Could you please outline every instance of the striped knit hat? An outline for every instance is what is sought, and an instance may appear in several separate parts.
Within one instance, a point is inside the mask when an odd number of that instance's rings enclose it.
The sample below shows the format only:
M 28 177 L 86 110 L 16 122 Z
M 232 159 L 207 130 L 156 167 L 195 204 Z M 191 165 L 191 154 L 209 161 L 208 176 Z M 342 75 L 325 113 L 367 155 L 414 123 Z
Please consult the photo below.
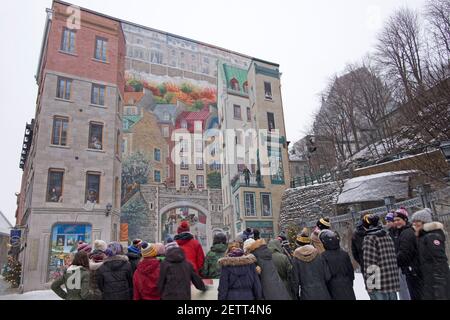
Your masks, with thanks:
M 304 228 L 297 236 L 296 239 L 296 243 L 301 246 L 307 245 L 311 243 L 311 239 L 310 237 L 308 228 Z
M 141 245 L 141 254 L 143 258 L 154 257 L 156 257 L 157 253 L 157 249 L 155 245 L 154 244 L 150 244 L 146 242 L 142 242 Z
M 172 241 L 174 242 L 170 242 L 165 245 L 165 249 L 166 253 L 167 255 L 167 253 L 170 249 L 177 248 L 179 247 L 177 243 L 178 242 Z
M 81 241 L 78 243 L 77 250 L 79 252 L 83 251 L 89 254 L 92 250 L 92 247 L 87 243 Z

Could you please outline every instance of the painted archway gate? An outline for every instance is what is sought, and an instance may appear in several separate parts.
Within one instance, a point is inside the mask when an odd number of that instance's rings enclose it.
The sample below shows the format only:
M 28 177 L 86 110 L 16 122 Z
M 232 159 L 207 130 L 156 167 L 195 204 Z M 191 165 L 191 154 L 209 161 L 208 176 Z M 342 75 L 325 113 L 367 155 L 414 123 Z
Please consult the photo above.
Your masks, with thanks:
M 132 238 L 138 237 L 151 242 L 165 242 L 169 236 L 173 238 L 181 221 L 186 220 L 190 223 L 191 232 L 198 241 L 199 240 L 205 250 L 208 250 L 212 243 L 212 238 L 213 230 L 223 229 L 221 189 L 215 189 L 193 190 L 181 189 L 177 189 L 173 187 L 166 187 L 160 184 L 147 184 L 140 186 L 138 191 L 123 205 L 122 210 L 129 225 L 130 232 L 129 237 Z

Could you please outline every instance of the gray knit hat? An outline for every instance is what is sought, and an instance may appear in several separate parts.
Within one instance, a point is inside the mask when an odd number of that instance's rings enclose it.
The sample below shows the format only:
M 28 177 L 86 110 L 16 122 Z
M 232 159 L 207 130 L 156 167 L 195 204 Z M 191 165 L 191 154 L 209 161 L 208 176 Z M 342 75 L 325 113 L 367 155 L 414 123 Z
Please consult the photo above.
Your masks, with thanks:
M 432 213 L 430 209 L 429 208 L 425 208 L 423 209 L 418 211 L 414 213 L 411 220 L 414 222 L 415 221 L 422 221 L 423 223 L 427 223 L 432 222 Z

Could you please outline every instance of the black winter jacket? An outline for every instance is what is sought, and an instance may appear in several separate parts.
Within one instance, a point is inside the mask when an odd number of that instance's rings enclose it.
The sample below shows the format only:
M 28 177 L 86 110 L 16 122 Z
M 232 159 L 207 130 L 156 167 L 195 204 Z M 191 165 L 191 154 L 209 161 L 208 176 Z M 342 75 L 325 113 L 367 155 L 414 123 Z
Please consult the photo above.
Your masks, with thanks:
M 191 300 L 191 281 L 198 290 L 206 291 L 206 288 L 201 278 L 194 270 L 192 264 L 186 261 L 185 253 L 181 248 L 177 247 L 178 248 L 173 248 L 166 252 L 166 256 L 165 260 L 161 262 L 160 269 L 160 275 L 158 283 L 158 287 L 162 300 Z
M 423 287 L 423 299 L 428 300 L 445 300 L 450 299 L 449 290 L 450 282 L 448 260 L 445 251 L 445 241 L 446 241 L 442 223 L 438 222 L 425 223 L 419 234 L 418 246 L 420 270 L 424 280 Z
M 284 284 L 279 275 L 272 259 L 272 252 L 268 248 L 263 239 L 258 239 L 250 246 L 249 251 L 256 257 L 257 261 L 257 265 L 261 268 L 261 272 L 260 277 L 263 290 L 264 300 L 290 300 L 292 299 L 289 294 L 287 289 Z
M 361 222 L 359 222 L 352 236 L 352 243 L 351 241 L 352 253 L 353 257 L 360 267 L 362 272 L 364 272 L 363 257 L 363 242 L 366 232 Z
M 338 242 L 334 243 L 324 243 L 325 250 L 321 255 L 326 264 L 327 264 L 331 274 L 331 278 L 327 283 L 328 290 L 333 300 L 356 300 L 355 294 L 353 288 L 354 274 L 354 270 L 348 253 L 341 249 Z
M 101 267 L 98 269 L 96 274 L 98 287 L 102 293 L 102 300 L 132 300 L 133 296 L 133 281 L 131 267 L 127 257 L 124 255 L 118 255 L 106 258 Z
M 139 263 L 141 259 L 141 255 L 133 252 L 127 252 L 126 255 L 128 258 L 131 265 L 132 274 L 134 275 L 134 273 L 136 270 Z
M 331 277 L 330 271 L 322 256 L 318 254 L 318 250 L 311 245 L 306 245 L 296 249 L 294 252 L 294 268 L 297 275 L 298 285 L 297 287 L 300 291 L 300 300 L 330 300 L 331 297 L 326 284 L 330 281 Z
M 398 229 L 398 239 L 397 237 L 398 244 L 397 259 L 398 265 L 402 270 L 403 274 L 408 275 L 412 275 L 416 276 L 421 277 L 419 267 L 419 262 L 417 242 L 417 238 L 413 229 L 411 223 L 407 223 L 404 227 Z

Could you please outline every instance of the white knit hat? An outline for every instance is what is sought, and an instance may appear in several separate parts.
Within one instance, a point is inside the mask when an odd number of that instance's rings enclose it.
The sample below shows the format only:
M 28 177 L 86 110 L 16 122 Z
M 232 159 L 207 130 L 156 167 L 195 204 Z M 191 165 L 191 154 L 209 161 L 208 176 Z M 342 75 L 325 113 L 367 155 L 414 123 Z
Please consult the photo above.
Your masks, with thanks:
M 95 240 L 94 243 L 94 250 L 99 250 L 103 252 L 106 251 L 107 247 L 107 245 L 105 241 L 101 240 Z
M 244 252 L 247 252 L 249 247 L 254 243 L 255 243 L 255 240 L 252 238 L 250 238 L 246 240 L 243 245 Z

